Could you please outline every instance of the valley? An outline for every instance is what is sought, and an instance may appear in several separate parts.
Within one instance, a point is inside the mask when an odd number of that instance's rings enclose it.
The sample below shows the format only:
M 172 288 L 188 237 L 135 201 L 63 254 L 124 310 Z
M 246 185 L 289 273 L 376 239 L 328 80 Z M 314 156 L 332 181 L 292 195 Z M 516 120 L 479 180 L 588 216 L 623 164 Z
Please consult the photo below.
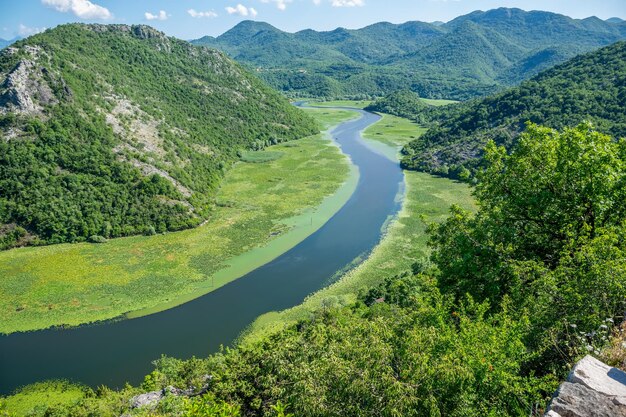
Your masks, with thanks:
M 0 337 L 0 365 L 5 371 L 0 377 L 0 388 L 4 393 L 19 385 L 50 378 L 68 378 L 94 386 L 101 384 L 120 387 L 127 381 L 136 383 L 150 370 L 150 361 L 164 354 L 187 358 L 218 350 L 220 345 L 232 342 L 245 327 L 260 314 L 293 306 L 310 294 L 331 282 L 334 273 L 374 247 L 380 239 L 381 228 L 398 210 L 402 173 L 397 163 L 371 150 L 361 142 L 359 132 L 381 117 L 363 111 L 360 118 L 343 122 L 330 133 L 358 168 L 358 184 L 349 184 L 349 193 L 334 194 L 340 198 L 336 214 L 319 219 L 311 228 L 310 215 L 306 215 L 303 229 L 308 237 L 293 247 L 279 246 L 281 253 L 270 247 L 273 258 L 260 258 L 264 265 L 220 288 L 218 278 L 212 292 L 178 307 L 143 317 L 132 316 L 128 320 L 70 329 L 55 329 L 17 334 Z M 317 147 L 330 154 L 329 159 L 317 158 L 312 165 L 310 156 L 315 144 L 306 149 L 306 138 L 292 144 L 295 162 L 309 162 L 313 169 L 300 171 L 309 177 L 293 176 L 297 183 L 305 183 L 319 173 L 321 165 L 333 170 L 338 168 L 333 159 L 343 161 L 337 149 L 319 136 Z M 329 123 L 352 118 L 356 113 L 326 109 L 311 109 L 312 113 Z M 252 177 L 261 179 L 256 184 L 246 177 L 246 184 L 262 187 L 263 192 L 255 195 L 266 195 L 267 178 L 262 169 Z M 267 174 L 281 172 L 280 161 L 289 161 L 290 155 L 285 150 L 286 155 L 268 165 Z M 198 246 L 204 248 L 209 235 L 202 228 L 197 229 Z M 287 189 L 281 196 L 303 200 L 303 196 Z M 334 185 L 335 190 L 348 175 L 348 167 L 344 164 L 343 174 Z M 176 239 L 176 235 L 168 234 L 166 239 Z M 364 204 L 368 206 L 367 212 L 359 208 Z M 231 233 L 234 228 L 232 224 L 226 229 Z M 149 237 L 148 244 L 159 237 Z M 233 176 L 239 179 L 236 166 Z M 251 168 L 244 169 L 260 169 L 257 163 Z M 233 177 L 227 178 L 225 189 Z M 269 235 L 270 227 L 262 236 Z M 93 357 L 103 357 L 96 362 Z M 211 282 L 205 278 L 205 286 Z M 30 371 L 25 373 L 26 363 Z
M 626 414 L 626 386 L 620 379 L 626 369 L 626 26 L 623 6 L 612 0 L 593 3 L 546 2 L 544 11 L 509 7 L 477 10 L 481 0 L 447 1 L 276 0 L 216 1 L 201 9 L 168 2 L 83 0 L 26 0 L 0 6 L 0 54 L 0 417 L 342 417 L 385 416 L 602 417 Z M 618 394 L 588 385 L 578 364 L 599 364 L 596 377 Z

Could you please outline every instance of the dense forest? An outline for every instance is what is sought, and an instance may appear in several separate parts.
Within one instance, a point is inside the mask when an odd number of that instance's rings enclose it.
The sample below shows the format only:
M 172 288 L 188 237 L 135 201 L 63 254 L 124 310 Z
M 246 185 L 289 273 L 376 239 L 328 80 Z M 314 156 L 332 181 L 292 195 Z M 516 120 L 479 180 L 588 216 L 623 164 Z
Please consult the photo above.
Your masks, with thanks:
M 401 89 L 411 90 L 426 98 L 466 99 L 486 95 L 529 78 L 543 70 L 579 54 L 626 38 L 626 23 L 622 21 L 603 21 L 595 17 L 579 20 L 553 13 L 506 8 L 473 12 L 443 24 L 409 22 L 399 25 L 383 22 L 355 30 L 340 28 L 327 32 L 307 30 L 289 34 L 263 22 L 244 21 L 217 38 L 207 36 L 191 42 L 222 49 L 238 61 L 249 66 L 271 85 L 291 96 L 342 97 L 362 98 L 382 95 Z
M 527 416 L 540 411 L 575 359 L 588 352 L 598 353 L 623 315 L 626 284 L 626 206 L 626 144 L 594 130 L 588 123 L 558 131 L 530 124 L 511 153 L 489 141 L 475 194 L 481 209 L 474 215 L 454 207 L 448 220 L 429 229 L 432 257 L 417 261 L 407 273 L 383 279 L 380 284 L 362 293 L 357 302 L 343 306 L 336 301 L 323 302 L 315 316 L 261 341 L 223 351 L 206 359 L 180 360 L 162 357 L 140 387 L 128 387 L 121 391 L 87 389 L 74 405 L 43 407 L 36 416 L 145 415 L 147 409 L 132 409 L 129 400 L 135 394 L 171 386 L 198 391 L 204 385 L 206 392 L 191 398 L 169 394 L 149 415 L 228 416 Z
M 380 108 L 391 113 L 408 117 L 430 127 L 426 133 L 405 147 L 402 162 L 404 167 L 456 178 L 467 179 L 478 170 L 484 146 L 490 139 L 510 150 L 517 141 L 520 133 L 525 130 L 527 121 L 559 129 L 586 121 L 590 122 L 600 131 L 617 138 L 626 137 L 626 42 L 619 42 L 594 52 L 582 55 L 552 69 L 546 71 L 516 87 L 486 98 L 437 108 L 424 106 L 416 102 L 417 98 L 409 93 L 391 95 L 372 104 L 371 109 Z
M 224 172 L 238 157 L 238 152 L 308 135 L 318 131 L 314 121 L 222 53 L 169 37 L 147 26 L 69 24 L 17 42 L 0 54 L 0 78 L 5 80 L 0 89 L 0 127 L 3 138 L 0 144 L 0 249 L 16 245 L 83 241 L 87 239 L 97 242 L 110 237 L 175 230 L 197 225 L 210 214 L 214 192 Z

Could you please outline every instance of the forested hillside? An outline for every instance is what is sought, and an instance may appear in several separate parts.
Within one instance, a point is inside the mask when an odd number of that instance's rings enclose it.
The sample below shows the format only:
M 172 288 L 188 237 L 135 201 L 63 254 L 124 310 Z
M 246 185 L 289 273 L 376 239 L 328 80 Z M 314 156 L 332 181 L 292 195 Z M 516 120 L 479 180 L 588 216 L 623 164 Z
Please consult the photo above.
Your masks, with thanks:
M 425 134 L 405 147 L 402 162 L 404 167 L 446 176 L 467 178 L 479 165 L 484 146 L 490 139 L 510 150 L 529 121 L 558 129 L 585 121 L 591 122 L 598 130 L 617 138 L 626 137 L 626 54 L 626 42 L 620 42 L 594 52 L 579 56 L 559 66 L 544 72 L 519 86 L 489 97 L 464 103 L 437 108 L 423 109 L 419 106 L 414 106 L 414 98 L 403 96 L 392 96 L 381 102 L 391 108 L 404 109 L 402 113 L 432 126 Z M 388 105 L 389 100 L 395 101 L 393 107 Z M 408 107 L 412 107 L 416 110 L 411 114 Z
M 503 8 L 483 12 L 477 11 L 443 24 L 409 22 L 399 25 L 382 22 L 355 31 L 342 28 L 327 32 L 308 30 L 292 33 L 284 32 L 266 23 L 244 21 L 217 38 L 205 37 L 191 42 L 197 44 L 213 46 L 223 50 L 237 60 L 248 65 L 273 86 L 293 96 L 358 97 L 381 95 L 401 89 L 410 89 L 423 97 L 465 99 L 488 94 L 531 77 L 541 71 L 576 55 L 626 38 L 626 23 L 618 21 L 603 21 L 597 18 L 578 20 L 554 13 Z
M 69 24 L 61 26 L 18 42 L 3 51 L 0 56 L 0 120 L 0 248 L 31 243 L 69 242 L 180 229 L 196 225 L 209 215 L 213 196 L 225 169 L 238 158 L 238 152 L 308 135 L 316 131 L 315 122 L 219 51 L 193 46 L 145 26 Z

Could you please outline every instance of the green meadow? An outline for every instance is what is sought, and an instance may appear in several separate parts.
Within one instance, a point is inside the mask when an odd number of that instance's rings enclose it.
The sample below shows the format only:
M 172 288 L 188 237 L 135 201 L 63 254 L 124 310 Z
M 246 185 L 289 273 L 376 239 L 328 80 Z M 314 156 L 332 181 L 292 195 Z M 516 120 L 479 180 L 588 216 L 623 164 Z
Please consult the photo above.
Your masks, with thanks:
M 322 101 L 317 101 L 314 99 L 307 101 L 310 105 L 322 107 L 344 107 L 359 108 L 361 109 L 366 107 L 373 102 L 370 100 L 344 100 Z
M 0 416 L 4 416 L 3 411 L 9 412 L 7 417 L 37 415 L 36 411 L 49 406 L 62 405 L 68 406 L 74 404 L 86 396 L 84 387 L 64 381 L 47 381 L 32 384 L 22 388 L 13 395 L 5 398 L 0 398 Z
M 419 260 L 427 260 L 429 253 L 427 242 L 428 238 L 425 232 L 428 224 L 443 221 L 449 214 L 449 207 L 454 204 L 469 210 L 476 210 L 469 185 L 413 171 L 404 171 L 406 188 L 402 207 L 396 219 L 390 223 L 381 241 L 365 260 L 359 259 L 355 260 L 356 267 L 350 269 L 331 285 L 309 296 L 302 304 L 280 312 L 271 312 L 261 316 L 240 336 L 241 343 L 253 342 L 276 332 L 291 324 L 309 317 L 315 311 L 326 306 L 349 304 L 356 300 L 358 292 L 376 285 L 386 278 L 410 270 L 412 264 Z M 397 151 L 402 145 L 423 133 L 424 129 L 408 120 L 384 114 L 381 120 L 367 129 L 363 135 L 368 144 L 393 159 L 397 161 Z
M 417 138 L 427 130 L 410 120 L 392 115 L 385 114 L 381 114 L 382 119 L 375 124 L 371 126 L 363 133 L 363 137 L 368 139 L 367 144 L 374 149 L 395 161 L 398 160 L 397 154 L 403 146 L 410 141 Z
M 72 326 L 103 320 L 144 315 L 170 308 L 214 290 L 273 259 L 297 244 L 324 224 L 348 200 L 356 185 L 358 174 L 326 133 L 273 146 L 257 153 L 245 153 L 242 158 L 228 173 L 215 199 L 215 206 L 209 219 L 198 228 L 155 236 L 138 236 L 115 239 L 99 244 L 84 243 L 21 248 L 0 252 L 0 333 L 34 330 L 55 326 Z M 324 110 L 309 110 L 326 129 L 344 120 L 357 117 L 353 111 Z
M 420 98 L 421 100 L 427 104 L 434 106 L 442 106 L 459 102 L 455 100 L 437 99 L 432 99 Z

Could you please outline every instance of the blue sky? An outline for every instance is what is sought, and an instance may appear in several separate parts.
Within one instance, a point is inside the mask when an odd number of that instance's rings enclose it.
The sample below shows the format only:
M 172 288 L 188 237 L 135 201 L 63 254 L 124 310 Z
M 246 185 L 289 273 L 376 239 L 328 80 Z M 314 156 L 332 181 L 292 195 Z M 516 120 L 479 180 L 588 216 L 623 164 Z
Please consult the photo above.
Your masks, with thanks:
M 578 18 L 582 18 L 595 15 L 603 19 L 616 16 L 626 20 L 626 0 L 0 0 L 0 37 L 8 39 L 18 35 L 25 36 L 66 22 L 143 23 L 154 26 L 170 35 L 186 39 L 192 39 L 207 35 L 218 35 L 242 20 L 250 19 L 268 22 L 283 30 L 294 31 L 309 28 L 320 30 L 329 30 L 337 27 L 358 28 L 381 20 L 399 23 L 411 20 L 432 21 L 446 21 L 475 10 L 486 10 L 499 7 L 517 7 L 527 10 L 547 10 Z

